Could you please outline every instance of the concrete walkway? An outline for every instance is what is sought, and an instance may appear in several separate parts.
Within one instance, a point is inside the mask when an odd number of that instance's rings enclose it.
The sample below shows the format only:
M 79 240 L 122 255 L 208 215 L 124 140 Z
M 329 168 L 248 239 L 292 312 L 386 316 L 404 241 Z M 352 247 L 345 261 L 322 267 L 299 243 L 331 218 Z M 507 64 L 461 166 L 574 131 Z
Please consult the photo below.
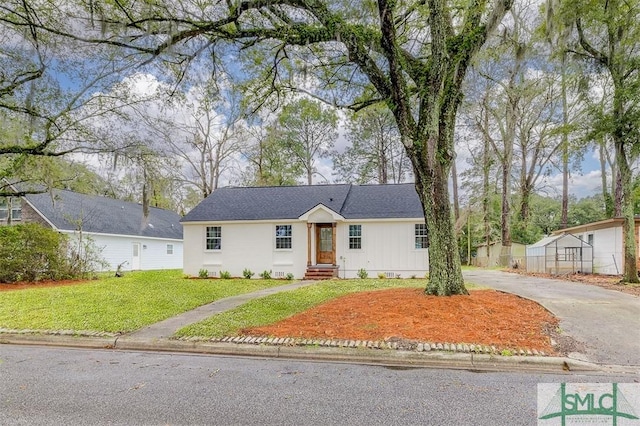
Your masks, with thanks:
M 559 317 L 561 332 L 585 344 L 584 353 L 573 355 L 585 361 L 603 364 L 630 365 L 640 366 L 640 298 L 627 294 L 590 285 L 559 280 L 538 278 L 492 270 L 475 269 L 464 271 L 465 281 L 512 293 L 536 301 Z
M 268 288 L 254 292 L 224 298 L 179 315 L 151 325 L 129 334 L 130 337 L 145 339 L 158 339 L 171 337 L 177 330 L 186 326 L 203 320 L 211 316 L 237 307 L 251 300 L 277 293 L 291 290 L 315 284 L 318 281 L 301 281 L 290 284 L 276 287 Z

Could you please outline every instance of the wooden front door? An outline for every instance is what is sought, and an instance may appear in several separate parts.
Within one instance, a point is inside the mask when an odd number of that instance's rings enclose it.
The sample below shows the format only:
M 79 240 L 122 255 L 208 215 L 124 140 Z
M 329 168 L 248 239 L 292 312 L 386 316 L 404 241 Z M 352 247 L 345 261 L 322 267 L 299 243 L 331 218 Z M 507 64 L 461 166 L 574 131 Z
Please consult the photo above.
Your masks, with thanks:
M 334 264 L 334 243 L 333 224 L 316 224 L 316 264 Z

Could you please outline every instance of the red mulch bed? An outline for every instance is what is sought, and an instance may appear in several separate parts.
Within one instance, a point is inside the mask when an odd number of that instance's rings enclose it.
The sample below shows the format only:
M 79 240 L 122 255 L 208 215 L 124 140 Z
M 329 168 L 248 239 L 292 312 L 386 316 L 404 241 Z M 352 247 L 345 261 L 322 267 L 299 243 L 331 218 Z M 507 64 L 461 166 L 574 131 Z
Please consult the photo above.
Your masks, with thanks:
M 53 287 L 74 285 L 83 284 L 87 282 L 87 280 L 62 280 L 58 281 L 48 281 L 28 282 L 6 283 L 0 283 L 0 292 L 33 288 Z
M 513 295 L 492 290 L 472 290 L 469 296 L 438 297 L 425 295 L 422 289 L 407 289 L 391 289 L 351 294 L 328 302 L 269 326 L 243 329 L 244 334 L 257 336 L 294 337 L 320 339 L 341 339 L 378 341 L 398 338 L 433 343 L 459 343 L 491 345 L 501 348 L 523 348 L 554 353 L 547 330 L 554 329 L 558 319 L 537 303 Z

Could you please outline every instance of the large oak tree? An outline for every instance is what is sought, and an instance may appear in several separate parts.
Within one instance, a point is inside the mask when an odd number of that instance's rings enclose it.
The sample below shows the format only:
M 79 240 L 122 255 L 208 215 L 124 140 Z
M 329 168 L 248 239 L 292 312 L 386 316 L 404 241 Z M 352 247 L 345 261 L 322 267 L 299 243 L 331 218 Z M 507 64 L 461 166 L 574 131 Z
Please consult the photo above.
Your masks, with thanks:
M 621 214 L 624 219 L 623 231 L 624 249 L 624 282 L 639 282 L 637 267 L 636 230 L 635 224 L 631 165 L 640 153 L 640 14 L 640 0 L 611 0 L 604 2 L 589 0 L 560 1 L 557 19 L 573 28 L 573 37 L 567 44 L 567 49 L 571 52 L 595 65 L 595 72 L 604 75 L 612 88 L 612 97 L 605 100 L 605 113 L 596 117 L 593 121 L 595 132 L 607 135 L 611 138 L 615 151 L 615 160 L 622 196 Z
M 232 61 L 251 59 L 264 78 L 251 98 L 261 103 L 287 89 L 300 89 L 340 106 L 359 109 L 381 102 L 392 111 L 414 171 L 417 192 L 423 205 L 426 222 L 430 233 L 430 282 L 426 290 L 430 295 L 466 294 L 452 221 L 448 187 L 447 183 L 454 156 L 453 136 L 456 114 L 463 96 L 462 85 L 471 60 L 511 7 L 512 0 L 407 0 L 350 1 L 296 0 L 254 0 L 215 2 L 164 0 L 152 2 L 135 0 L 100 2 L 84 0 L 85 10 L 68 8 L 77 15 L 70 18 L 74 24 L 86 19 L 85 32 L 76 34 L 76 38 L 93 43 L 113 45 L 139 53 L 147 64 L 159 56 L 170 64 L 178 77 L 188 71 L 187 66 L 202 55 L 210 54 Z M 59 31 L 50 26 L 51 33 Z

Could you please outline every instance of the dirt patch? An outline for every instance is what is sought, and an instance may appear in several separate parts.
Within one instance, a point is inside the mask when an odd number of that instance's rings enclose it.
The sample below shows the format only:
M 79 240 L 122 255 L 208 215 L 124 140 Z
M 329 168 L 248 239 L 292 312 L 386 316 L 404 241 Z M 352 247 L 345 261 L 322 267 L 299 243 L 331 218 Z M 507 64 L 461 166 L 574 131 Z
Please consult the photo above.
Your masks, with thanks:
M 506 269 L 505 271 L 518 274 L 542 278 L 557 279 L 575 282 L 579 282 L 625 293 L 640 297 L 640 284 L 626 284 L 622 283 L 622 275 L 579 274 L 581 273 L 557 275 L 527 272 L 523 270 L 515 269 Z
M 87 282 L 87 280 L 61 280 L 59 281 L 48 281 L 28 282 L 6 283 L 0 283 L 0 292 L 5 291 L 19 290 L 26 289 L 37 288 L 54 287 L 74 285 L 83 284 Z
M 423 342 L 480 344 L 505 348 L 538 350 L 549 354 L 556 353 L 552 347 L 549 331 L 555 329 L 558 321 L 551 313 L 536 303 L 514 295 L 492 290 L 475 290 L 468 296 L 437 297 L 424 295 L 422 289 L 393 289 L 356 293 L 333 300 L 269 326 L 243 329 L 244 334 L 258 336 L 291 337 L 319 339 L 339 339 L 385 341 L 404 339 Z

